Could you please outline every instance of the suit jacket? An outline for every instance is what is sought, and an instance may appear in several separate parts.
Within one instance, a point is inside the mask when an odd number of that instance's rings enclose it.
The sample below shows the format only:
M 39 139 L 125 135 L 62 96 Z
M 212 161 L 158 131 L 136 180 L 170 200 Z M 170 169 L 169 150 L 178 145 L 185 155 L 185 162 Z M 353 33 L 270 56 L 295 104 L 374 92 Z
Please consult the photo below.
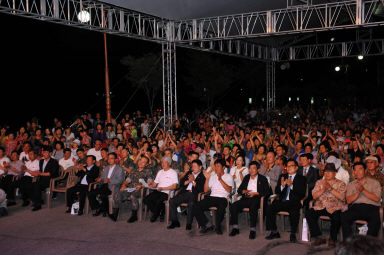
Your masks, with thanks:
M 295 203 L 301 204 L 300 203 L 300 201 L 305 197 L 306 193 L 307 184 L 306 181 L 306 177 L 303 176 L 296 173 L 292 183 L 293 187 L 289 194 L 289 200 Z M 281 174 L 279 178 L 278 183 L 275 190 L 275 194 L 278 195 L 278 199 L 282 200 L 286 197 L 287 193 L 288 187 L 286 184 L 282 191 L 281 188 L 281 177 L 284 177 L 284 179 L 288 179 L 288 174 Z
M 39 176 L 39 182 L 47 182 L 49 186 L 49 183 L 51 178 L 55 178 L 59 176 L 59 171 L 60 167 L 57 160 L 53 158 L 50 158 L 44 170 L 43 169 L 44 159 L 41 159 L 39 162 L 39 168 L 40 172 L 49 172 L 50 174 L 50 176 Z
M 79 170 L 76 174 L 79 178 L 78 184 L 80 184 L 82 179 L 86 174 L 86 179 L 88 184 L 95 182 L 95 180 L 99 175 L 99 166 L 98 168 L 95 164 L 90 170 L 82 171 L 84 170 Z
M 310 194 L 310 192 L 314 187 L 316 183 L 319 178 L 319 174 L 317 169 L 311 166 L 310 166 L 307 173 L 306 178 L 308 186 L 309 192 L 308 194 Z M 303 172 L 304 168 L 303 167 L 299 167 L 297 174 L 302 175 L 303 177 Z
M 121 185 L 122 184 L 124 180 L 125 172 L 118 164 L 115 164 L 115 167 L 112 174 L 110 178 L 111 181 L 108 183 L 108 187 L 112 192 L 112 186 L 115 185 L 115 189 L 119 190 Z M 104 168 L 102 176 L 102 181 L 104 184 L 104 180 L 108 178 L 108 174 L 110 169 L 110 165 L 108 165 Z
M 260 174 L 258 174 L 257 186 L 257 190 L 260 195 L 259 194 L 260 197 L 265 196 L 263 197 L 268 198 L 270 194 L 270 187 L 268 181 L 266 177 Z M 242 194 L 243 190 L 247 190 L 250 178 L 250 174 L 247 174 L 243 179 L 243 180 L 237 191 L 238 193 L 244 197 L 245 197 L 245 194 Z M 264 200 L 267 201 L 267 199 Z
M 200 172 L 196 179 L 195 178 L 196 185 L 194 188 L 192 185 L 192 193 L 193 193 L 196 200 L 197 200 L 198 194 L 204 192 L 204 186 L 206 179 L 203 173 L 204 172 Z M 187 191 L 188 184 L 186 185 L 184 185 L 185 181 L 187 181 L 190 174 L 193 174 L 191 170 L 180 180 L 180 189 L 181 189 L 180 193 L 188 192 Z

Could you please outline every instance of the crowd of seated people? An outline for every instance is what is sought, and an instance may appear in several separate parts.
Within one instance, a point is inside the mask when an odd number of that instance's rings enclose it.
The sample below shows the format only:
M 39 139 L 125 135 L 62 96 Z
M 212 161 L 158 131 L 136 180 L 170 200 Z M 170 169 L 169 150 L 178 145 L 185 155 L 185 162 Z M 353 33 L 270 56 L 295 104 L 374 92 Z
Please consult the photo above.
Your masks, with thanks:
M 305 215 L 314 246 L 324 244 L 327 240 L 322 234 L 318 224 L 319 216 L 328 216 L 332 222 L 328 245 L 332 247 L 337 243 L 340 228 L 345 239 L 353 234 L 352 225 L 355 220 L 367 221 L 368 235 L 377 237 L 381 227 L 379 211 L 381 206 L 384 183 L 384 124 L 378 112 L 352 112 L 348 109 L 323 110 L 283 109 L 273 118 L 255 110 L 236 116 L 218 111 L 198 114 L 190 118 L 185 114 L 173 122 L 169 130 L 165 132 L 161 124 L 156 126 L 159 116 L 144 116 L 138 111 L 107 123 L 98 113 L 93 119 L 91 114 L 84 114 L 69 126 L 63 127 L 62 122 L 56 118 L 52 127 L 41 127 L 37 122 L 29 122 L 15 132 L 8 127 L 2 127 L 0 134 L 0 215 L 8 215 L 11 207 L 16 205 L 16 191 L 18 189 L 24 208 L 32 202 L 33 212 L 42 209 L 43 198 L 42 192 L 51 186 L 51 179 L 61 176 L 64 180 L 71 175 L 78 178 L 66 191 L 66 212 L 70 213 L 73 202 L 79 201 L 78 216 L 83 215 L 87 197 L 93 216 L 109 216 L 113 221 L 117 221 L 122 203 L 129 200 L 131 211 L 128 224 L 138 221 L 140 197 L 151 213 L 150 222 L 164 221 L 166 214 L 165 202 L 169 200 L 169 230 L 180 227 L 178 208 L 183 204 L 186 208 L 186 230 L 191 230 L 194 218 L 198 224 L 201 235 L 214 230 L 219 235 L 223 233 L 221 227 L 224 218 L 229 216 L 231 228 L 229 235 L 233 237 L 240 233 L 238 218 L 243 209 L 248 208 L 250 217 L 249 239 L 255 239 L 258 210 L 263 207 L 268 241 L 280 237 L 276 223 L 276 217 L 280 211 L 287 212 L 290 220 L 290 241 L 296 243 L 301 213 Z M 204 212 L 215 209 L 215 222 L 210 222 Z

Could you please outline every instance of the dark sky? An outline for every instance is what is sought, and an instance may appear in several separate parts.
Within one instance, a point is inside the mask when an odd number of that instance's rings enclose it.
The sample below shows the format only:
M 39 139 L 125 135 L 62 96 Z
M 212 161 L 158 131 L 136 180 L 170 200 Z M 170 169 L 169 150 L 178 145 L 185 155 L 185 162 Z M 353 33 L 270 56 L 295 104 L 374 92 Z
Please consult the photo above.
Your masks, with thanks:
M 2 52 L 1 80 L 3 96 L 2 122 L 7 122 L 12 125 L 18 125 L 35 116 L 49 124 L 56 115 L 65 120 L 71 120 L 78 114 L 86 111 L 93 112 L 99 111 L 105 113 L 103 94 L 105 90 L 104 69 L 103 34 L 29 19 L 0 14 L 0 27 L 2 34 L 0 45 Z M 311 97 L 318 98 L 317 103 L 327 97 L 333 97 L 336 101 L 345 100 L 353 102 L 363 103 L 368 106 L 382 105 L 380 96 L 383 92 L 383 56 L 366 58 L 362 61 L 352 58 L 291 63 L 291 69 L 284 71 L 280 70 L 280 64 L 277 64 L 277 88 L 278 106 L 288 103 L 288 96 L 301 96 L 301 102 L 309 102 Z M 194 81 L 198 82 L 205 79 L 206 63 L 219 63 L 230 64 L 233 78 L 229 86 L 216 101 L 215 105 L 238 111 L 244 108 L 248 102 L 248 97 L 252 97 L 257 106 L 262 104 L 262 97 L 265 97 L 265 68 L 263 63 L 224 56 L 177 48 L 178 86 L 180 111 L 191 111 L 196 107 L 204 109 L 205 105 L 197 99 L 189 96 Z M 139 56 L 149 52 L 161 55 L 161 48 L 159 44 L 114 36 L 108 36 L 108 48 L 112 94 L 112 114 L 116 117 L 132 93 L 133 87 L 123 78 L 127 73 L 127 68 L 120 63 L 121 58 L 128 55 Z M 148 110 L 144 95 L 140 90 L 124 111 L 131 112 L 137 109 Z M 348 65 L 348 71 L 335 73 L 334 66 L 339 64 Z M 219 77 L 225 75 L 212 67 L 212 76 Z M 162 108 L 161 94 L 154 103 L 157 108 Z M 376 95 L 378 101 L 372 100 L 372 95 Z

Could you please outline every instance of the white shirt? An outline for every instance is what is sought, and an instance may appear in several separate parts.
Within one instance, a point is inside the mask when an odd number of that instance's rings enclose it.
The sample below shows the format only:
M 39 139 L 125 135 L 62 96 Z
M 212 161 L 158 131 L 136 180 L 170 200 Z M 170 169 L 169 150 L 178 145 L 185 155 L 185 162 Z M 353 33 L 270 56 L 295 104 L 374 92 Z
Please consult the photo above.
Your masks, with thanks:
M 258 175 L 256 175 L 256 176 L 253 180 L 252 177 L 250 177 L 247 188 L 247 190 L 250 190 L 252 192 L 257 192 L 257 187 Z
M 211 195 L 209 196 L 215 197 L 219 197 L 226 198 L 230 193 L 224 189 L 223 185 L 220 182 L 217 175 L 212 175 L 209 180 L 209 184 L 208 182 L 209 187 L 211 190 Z M 232 188 L 234 186 L 234 182 L 232 177 L 230 174 L 226 173 L 222 176 L 222 179 L 226 184 Z
M 25 163 L 26 168 L 32 171 L 39 171 L 39 162 L 36 158 L 34 161 L 30 161 L 30 160 Z M 32 175 L 27 172 L 25 172 L 24 176 L 34 177 Z
M 20 154 L 19 159 L 21 161 L 25 162 L 28 161 L 29 161 L 29 156 L 27 152 L 26 154 L 23 150 Z M 23 158 L 25 158 L 25 160 L 23 161 Z
M 92 155 L 96 157 L 96 161 L 100 161 L 102 158 L 101 153 L 101 149 L 98 151 L 95 150 L 95 148 L 91 148 L 88 152 L 87 155 Z
M 114 169 L 116 165 L 115 163 L 113 166 L 110 166 L 107 178 L 110 179 L 113 173 Z
M 4 156 L 4 157 L 0 159 L 0 166 L 3 167 L 4 167 L 4 163 L 10 163 L 10 159 L 8 157 Z M 1 169 L 0 170 L 0 176 L 2 173 L 3 175 L 5 171 Z
M 165 169 L 161 169 L 157 174 L 155 179 L 154 182 L 158 184 L 157 187 L 166 187 L 170 186 L 174 184 L 178 184 L 178 176 L 176 171 L 172 169 L 170 169 L 166 171 L 163 170 Z M 170 192 L 167 190 L 162 190 L 161 192 L 168 194 Z
M 72 155 L 71 157 L 66 160 L 65 159 L 65 158 L 60 159 L 59 161 L 59 165 L 63 167 L 64 171 L 65 170 L 70 167 L 74 166 L 73 157 Z
M 185 190 L 191 191 L 193 187 L 193 184 L 191 183 L 189 183 L 187 189 Z M 195 180 L 197 177 L 201 172 L 200 172 L 196 174 L 192 173 L 194 177 Z
M 248 168 L 244 167 L 242 167 L 239 169 L 235 166 L 236 167 L 232 167 L 230 171 L 230 175 L 233 176 L 235 175 L 234 181 L 236 185 L 236 187 L 237 189 L 240 185 L 242 181 L 240 177 L 240 172 L 243 168 L 245 170 L 242 173 L 243 177 L 247 175 L 249 172 Z
M 86 180 L 87 175 L 85 174 L 81 181 L 81 184 L 84 185 L 88 185 L 87 178 Z M 87 166 L 86 168 L 87 170 L 85 171 L 89 171 L 94 165 L 90 165 L 92 166 Z

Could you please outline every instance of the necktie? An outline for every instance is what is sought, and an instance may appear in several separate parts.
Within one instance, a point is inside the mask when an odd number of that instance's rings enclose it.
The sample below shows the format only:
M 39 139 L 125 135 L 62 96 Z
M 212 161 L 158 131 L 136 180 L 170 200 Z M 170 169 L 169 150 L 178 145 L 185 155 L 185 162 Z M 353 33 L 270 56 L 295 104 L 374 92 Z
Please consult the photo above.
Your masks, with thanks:
M 285 201 L 288 199 L 289 199 L 290 189 L 289 185 L 287 188 L 287 192 L 285 198 L 282 200 Z M 291 177 L 293 176 L 288 176 L 289 179 L 293 178 Z
M 303 176 L 306 176 L 307 174 L 307 168 L 303 168 Z

